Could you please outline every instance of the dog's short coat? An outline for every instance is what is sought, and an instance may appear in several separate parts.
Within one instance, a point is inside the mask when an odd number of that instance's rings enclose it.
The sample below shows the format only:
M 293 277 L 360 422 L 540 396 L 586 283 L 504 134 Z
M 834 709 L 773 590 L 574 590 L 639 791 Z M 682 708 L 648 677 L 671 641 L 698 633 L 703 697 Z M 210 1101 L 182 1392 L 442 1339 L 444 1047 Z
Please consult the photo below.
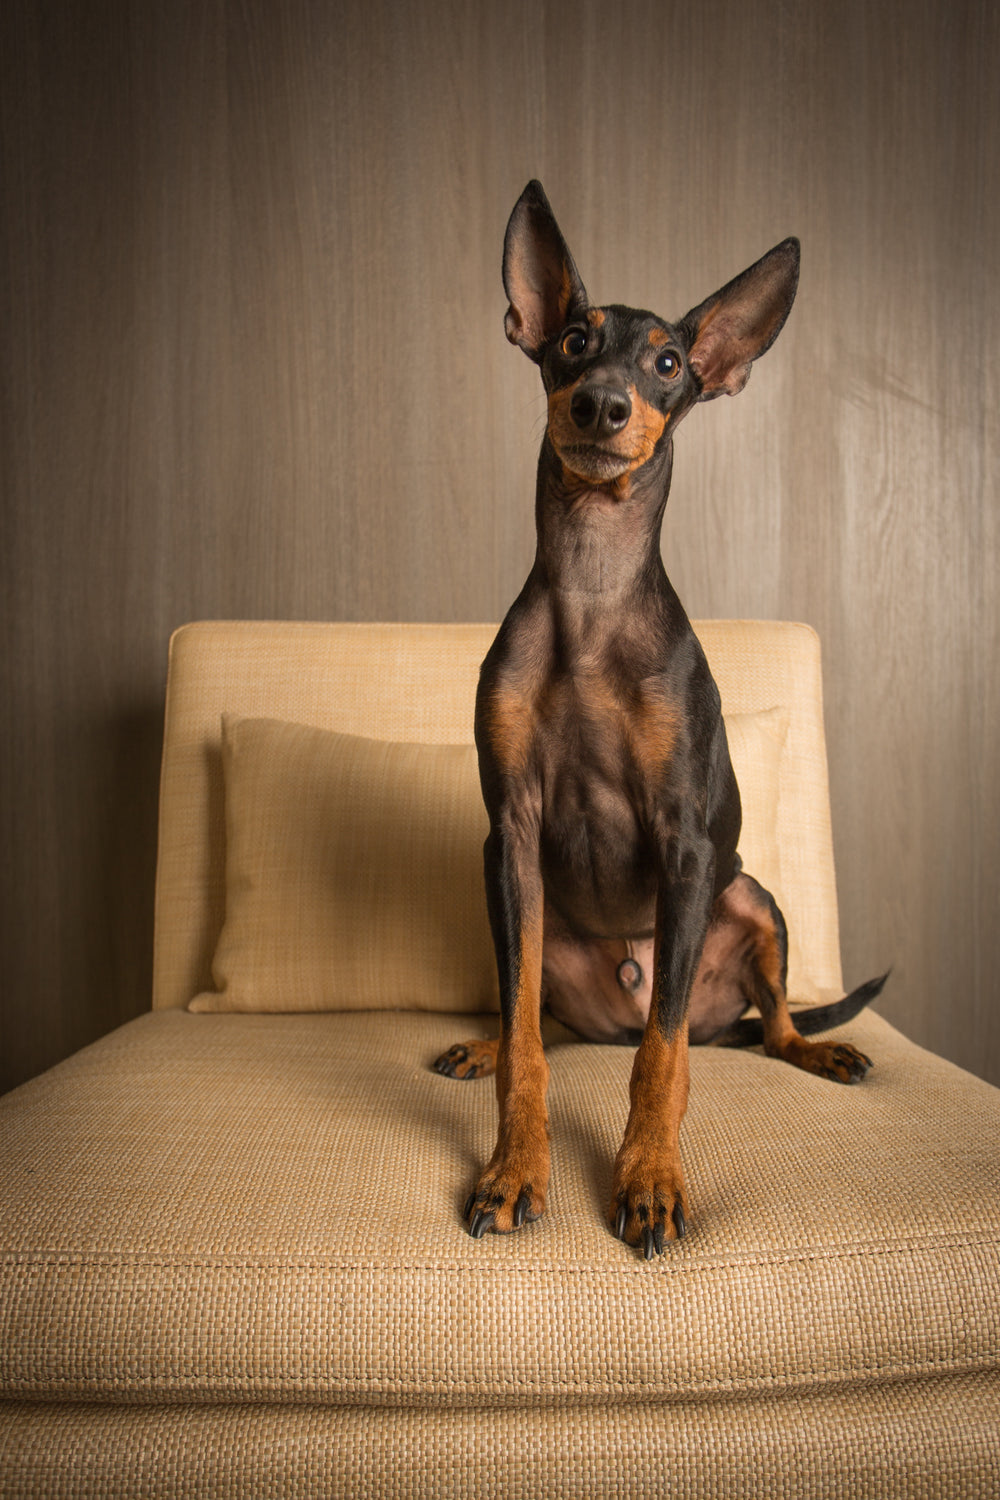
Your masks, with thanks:
M 540 1035 L 540 1006 L 592 1041 L 637 1043 L 626 1130 L 616 1161 L 608 1219 L 616 1235 L 652 1256 L 685 1231 L 688 1207 L 678 1140 L 688 1092 L 688 1042 L 763 1040 L 767 1052 L 821 1076 L 853 1083 L 871 1063 L 850 1044 L 804 1039 L 855 1014 L 882 986 L 875 980 L 835 1006 L 790 1015 L 785 991 L 787 936 L 781 912 L 736 856 L 742 814 L 715 682 L 660 558 L 660 528 L 670 482 L 674 431 L 693 404 L 743 389 L 752 363 L 773 344 L 791 308 L 798 280 L 799 242 L 789 238 L 675 324 L 623 305 L 592 307 L 540 184 L 529 183 L 512 213 L 504 246 L 507 336 L 540 366 L 549 414 L 538 465 L 536 562 L 483 664 L 476 706 L 476 742 L 490 830 L 485 849 L 486 889 L 500 982 L 500 1041 L 461 1043 L 436 1061 L 437 1070 L 466 1079 L 495 1071 L 500 1122 L 496 1148 L 465 1208 L 471 1234 L 509 1231 L 543 1213 L 549 1174 L 546 1062 Z M 738 1020 L 751 1004 L 761 1010 L 758 1024 Z

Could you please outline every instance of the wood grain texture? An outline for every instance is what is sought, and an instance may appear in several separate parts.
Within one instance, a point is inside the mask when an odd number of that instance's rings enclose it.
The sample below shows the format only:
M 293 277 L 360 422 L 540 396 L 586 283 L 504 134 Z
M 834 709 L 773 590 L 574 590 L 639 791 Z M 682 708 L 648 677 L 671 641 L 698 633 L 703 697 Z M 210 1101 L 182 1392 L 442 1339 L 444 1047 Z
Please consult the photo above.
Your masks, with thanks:
M 1000 1083 L 1000 811 L 998 786 L 998 365 L 991 319 L 998 305 L 1000 21 L 984 0 L 783 4 L 730 0 L 711 6 L 518 0 L 504 6 L 396 0 L 177 0 L 173 3 L 39 1 L 3 11 L 2 284 L 2 932 L 3 1082 L 26 1077 L 148 1005 L 160 709 L 168 632 L 189 617 L 484 619 L 500 617 L 531 561 L 533 470 L 544 409 L 536 373 L 503 339 L 499 260 L 505 217 L 529 176 L 542 178 L 592 296 L 680 314 L 790 232 L 804 242 L 800 296 L 786 329 L 741 396 L 694 412 L 680 435 L 665 546 L 668 568 L 692 615 L 806 618 L 822 633 L 845 972 L 850 983 L 894 965 L 881 1011 L 915 1039 Z

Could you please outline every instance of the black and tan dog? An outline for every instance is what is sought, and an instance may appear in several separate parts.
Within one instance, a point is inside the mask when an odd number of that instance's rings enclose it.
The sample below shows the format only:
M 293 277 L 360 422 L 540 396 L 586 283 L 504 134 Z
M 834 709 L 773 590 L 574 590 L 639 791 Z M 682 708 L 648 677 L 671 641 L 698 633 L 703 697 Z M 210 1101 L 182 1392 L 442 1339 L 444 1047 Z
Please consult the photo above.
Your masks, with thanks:
M 688 1096 L 688 1042 L 763 1040 L 767 1052 L 824 1077 L 851 1083 L 865 1075 L 870 1060 L 849 1044 L 803 1040 L 854 1015 L 882 986 L 875 980 L 834 1006 L 790 1015 L 785 992 L 787 941 L 784 921 L 772 897 L 742 869 L 736 851 L 742 816 L 716 685 L 660 559 L 660 530 L 670 482 L 674 429 L 694 403 L 743 389 L 753 361 L 772 345 L 791 307 L 798 279 L 799 243 L 789 238 L 675 324 L 623 306 L 592 307 L 542 189 L 533 181 L 510 216 L 504 250 L 507 336 L 540 366 L 549 416 L 538 467 L 536 560 L 483 665 L 476 707 L 476 742 L 490 830 L 484 853 L 487 896 L 500 980 L 501 1039 L 456 1045 L 434 1065 L 460 1079 L 496 1072 L 500 1124 L 496 1149 L 465 1209 L 471 1235 L 510 1231 L 544 1212 L 550 1166 L 540 1006 L 589 1040 L 637 1044 L 626 1133 L 615 1163 L 609 1218 L 615 1234 L 651 1257 L 684 1231 L 688 1210 L 678 1131 Z M 750 1004 L 759 1007 L 762 1022 L 738 1021 Z

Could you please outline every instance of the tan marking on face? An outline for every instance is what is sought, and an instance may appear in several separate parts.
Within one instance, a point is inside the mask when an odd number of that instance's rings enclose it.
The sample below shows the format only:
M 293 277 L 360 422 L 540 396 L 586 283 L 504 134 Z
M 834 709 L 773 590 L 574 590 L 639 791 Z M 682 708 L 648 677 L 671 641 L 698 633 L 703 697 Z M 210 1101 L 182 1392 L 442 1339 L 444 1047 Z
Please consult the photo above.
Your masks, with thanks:
M 655 327 L 650 330 L 648 337 L 648 342 L 654 348 L 662 347 L 670 342 L 670 337 L 664 330 Z
M 665 414 L 643 400 L 634 390 L 630 392 L 632 399 L 633 414 L 626 430 L 628 434 L 634 434 L 635 452 L 635 460 L 632 466 L 633 470 L 649 460 L 662 436 L 669 419 L 669 413 Z
M 650 460 L 666 428 L 670 416 L 641 398 L 634 387 L 627 388 L 633 410 L 625 428 L 595 446 L 593 466 L 587 464 L 587 453 L 575 454 L 572 449 L 587 445 L 573 420 L 570 409 L 573 396 L 584 377 L 577 381 L 552 393 L 548 396 L 548 432 L 556 452 L 566 469 L 575 477 L 589 484 L 602 485 L 620 483 Z M 617 472 L 600 473 L 601 457 L 611 463 L 621 460 Z
M 569 386 L 556 390 L 549 394 L 547 402 L 548 410 L 548 430 L 557 451 L 561 453 L 562 446 L 568 441 L 573 441 L 572 436 L 576 429 L 570 414 L 570 402 L 580 382 L 579 378 Z
M 590 308 L 587 313 L 587 322 L 596 329 L 603 327 L 606 320 L 606 315 L 604 311 L 598 308 Z

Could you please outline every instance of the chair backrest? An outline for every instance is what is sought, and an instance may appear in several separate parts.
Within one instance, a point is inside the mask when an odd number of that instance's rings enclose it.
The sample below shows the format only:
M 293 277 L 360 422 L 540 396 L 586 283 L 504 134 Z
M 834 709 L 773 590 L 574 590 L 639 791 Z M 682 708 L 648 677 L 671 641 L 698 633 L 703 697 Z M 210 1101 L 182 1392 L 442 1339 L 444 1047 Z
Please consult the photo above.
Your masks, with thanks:
M 221 748 L 221 714 L 282 719 L 379 739 L 444 744 L 471 742 L 474 698 L 479 666 L 496 630 L 493 625 L 230 622 L 202 622 L 179 628 L 170 644 L 160 801 L 153 1008 L 181 1007 L 211 984 L 211 961 L 225 911 L 225 824 Z M 839 943 L 823 717 L 819 640 L 808 626 L 779 622 L 709 621 L 694 624 L 719 687 L 725 714 L 749 714 L 779 706 L 788 710 L 788 727 L 781 759 L 777 820 L 782 900 L 791 931 L 820 995 L 841 991 Z

